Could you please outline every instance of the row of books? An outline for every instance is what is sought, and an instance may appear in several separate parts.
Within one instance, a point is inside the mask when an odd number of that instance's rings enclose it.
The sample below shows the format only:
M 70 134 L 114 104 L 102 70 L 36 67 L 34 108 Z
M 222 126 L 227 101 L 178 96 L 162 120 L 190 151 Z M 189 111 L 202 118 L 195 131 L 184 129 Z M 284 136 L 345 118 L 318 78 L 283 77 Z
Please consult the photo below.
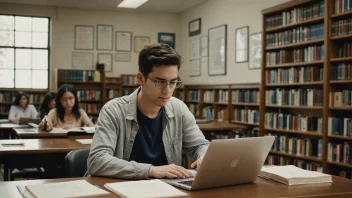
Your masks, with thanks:
M 313 40 L 322 39 L 324 36 L 324 24 L 313 24 L 315 25 L 303 26 L 292 29 L 280 32 L 273 33 L 269 33 L 268 32 L 266 41 L 267 43 L 267 47 L 274 47 L 284 45 L 299 43 Z
M 266 96 L 266 104 L 269 105 L 283 105 L 302 106 L 322 106 L 323 104 L 323 91 L 318 89 L 308 89 L 304 88 L 298 89 L 281 89 L 277 88 L 277 89 L 270 90 L 266 90 L 265 92 Z
M 203 117 L 206 119 L 210 119 L 210 120 L 214 118 L 214 111 L 212 106 L 205 106 L 205 108 L 204 106 L 202 110 L 203 114 Z
M 122 96 L 126 96 L 132 94 L 130 93 L 134 93 L 132 92 L 136 89 L 135 88 L 129 87 L 128 88 L 126 87 L 121 89 L 122 93 Z
M 329 101 L 329 106 L 332 107 L 352 107 L 352 91 L 350 90 L 344 90 L 341 92 L 330 92 L 329 95 L 330 100 Z
M 271 165 L 292 165 L 292 164 L 303 169 L 320 172 L 323 172 L 322 164 L 314 162 L 310 162 L 302 160 L 294 159 L 282 156 L 275 155 L 269 154 L 267 159 L 267 163 Z
M 77 90 L 77 98 L 80 100 L 101 100 L 102 98 L 102 92 L 99 90 Z
M 206 102 L 212 102 L 210 103 L 214 102 L 214 91 L 211 91 L 208 90 L 204 91 L 203 97 L 203 101 Z
M 138 84 L 137 77 L 134 75 L 121 75 L 122 80 L 122 84 L 125 85 L 134 85 Z
M 281 50 L 274 52 L 267 52 L 266 55 L 266 65 L 269 66 L 274 66 L 278 64 L 291 63 L 296 63 L 309 62 L 323 60 L 324 58 L 324 45 L 316 45 L 312 46 L 309 46 L 304 48 L 291 50 Z
M 339 176 L 350 179 L 352 179 L 352 171 L 349 171 L 343 170 L 339 172 Z
M 102 104 L 99 103 L 95 104 L 81 103 L 79 104 L 80 108 L 84 109 L 86 112 L 87 113 L 99 114 L 100 111 L 102 107 Z
M 334 3 L 334 13 L 337 14 L 350 11 L 352 10 L 352 0 L 335 0 Z
M 176 97 L 181 100 L 184 101 L 184 97 L 183 90 L 176 90 Z
M 296 67 L 277 69 L 266 70 L 266 84 L 287 84 L 302 83 L 307 82 L 322 81 L 323 79 L 323 68 L 321 67 L 312 66 L 308 67 Z
M 226 109 L 221 109 L 223 110 L 219 110 L 217 113 L 217 118 L 218 122 L 222 122 L 226 120 L 227 120 L 228 110 Z
M 272 150 L 276 151 L 285 152 L 289 154 L 293 154 L 303 156 L 308 156 L 321 157 L 322 155 L 323 141 L 321 138 L 317 139 L 313 139 L 296 137 L 292 137 L 284 135 L 267 133 L 269 134 L 266 135 L 271 136 L 275 136 L 275 140 L 273 146 L 272 145 Z
M 304 21 L 324 16 L 324 1 L 320 1 L 318 2 L 313 4 L 300 6 L 301 7 L 296 7 L 288 11 L 277 14 L 266 18 L 266 28 L 268 29 L 272 28 L 286 25 Z
M 189 109 L 194 116 L 199 116 L 199 109 L 197 104 L 190 104 L 189 107 Z
M 232 103 L 248 103 L 259 104 L 260 98 L 260 94 L 259 90 L 233 90 L 232 93 Z
M 317 117 L 299 114 L 297 115 L 281 113 L 273 112 L 267 112 L 269 113 L 265 113 L 265 127 L 269 129 L 274 129 L 293 130 L 305 132 L 307 131 L 314 132 L 322 133 L 323 124 L 323 120 L 321 117 Z
M 352 20 L 351 18 L 349 19 L 344 19 L 333 21 L 332 22 L 331 32 L 331 36 L 340 36 L 345 35 L 352 34 Z
M 228 103 L 229 99 L 228 100 L 229 95 L 229 91 L 225 90 L 219 90 L 218 95 L 218 102 L 221 103 Z
M 351 80 L 352 78 L 352 67 L 351 63 L 341 63 L 336 66 L 333 66 L 331 69 L 331 76 L 332 80 Z
M 199 101 L 200 98 L 199 97 L 200 93 L 197 89 L 196 91 L 190 90 L 188 93 L 188 100 L 191 101 Z
M 108 89 L 110 90 L 107 90 L 107 98 L 109 99 L 113 99 L 114 98 L 119 97 L 119 90 L 112 89 Z
M 342 57 L 348 57 L 352 56 L 352 43 L 344 43 L 344 44 L 338 47 L 338 52 L 337 57 L 341 58 Z
M 252 109 L 242 109 L 236 108 L 234 111 L 234 120 L 241 122 L 251 123 L 254 124 L 258 124 L 260 120 L 260 115 L 258 110 Z
M 92 71 L 86 70 L 58 70 L 58 79 L 61 81 L 69 80 L 76 81 L 84 81 L 82 82 L 90 81 L 99 82 L 101 81 L 100 72 L 96 70 L 90 70 Z
M 352 143 L 346 141 L 342 143 L 333 142 L 329 142 L 328 145 L 328 150 L 327 157 L 328 161 L 345 163 L 352 164 Z
M 328 120 L 328 135 L 336 135 L 347 136 L 351 136 L 352 124 L 352 119 L 350 118 L 343 118 L 333 117 L 329 117 Z
M 18 92 L 0 92 L 0 101 L 3 102 L 12 103 L 15 99 Z M 41 103 L 43 100 L 45 95 L 43 94 L 27 94 L 29 98 L 29 103 Z
M 3 105 L 1 106 L 0 107 L 0 113 L 8 113 L 10 109 L 10 106 L 8 105 Z

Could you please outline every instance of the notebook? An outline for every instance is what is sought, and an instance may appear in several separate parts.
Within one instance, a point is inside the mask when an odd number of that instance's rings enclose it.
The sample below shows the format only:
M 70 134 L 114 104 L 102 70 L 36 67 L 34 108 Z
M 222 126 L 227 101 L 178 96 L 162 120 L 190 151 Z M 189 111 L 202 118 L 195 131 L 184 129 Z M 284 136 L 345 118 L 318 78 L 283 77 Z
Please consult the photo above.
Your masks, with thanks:
M 149 180 L 131 181 L 123 182 L 107 183 L 103 186 L 105 187 L 123 198 L 130 198 L 147 197 L 151 198 L 168 197 L 176 197 L 187 196 L 187 194 L 166 183 L 161 181 L 162 180 L 155 179 L 153 180 Z
M 81 144 L 92 144 L 92 139 L 77 139 L 75 140 Z
M 77 127 L 75 128 L 68 129 L 58 128 L 54 128 L 49 132 L 54 133 L 79 133 L 83 132 L 90 133 L 95 133 L 95 127 Z
M 320 173 L 321 172 L 311 171 L 305 170 L 292 165 L 288 165 L 286 166 L 272 166 L 262 167 L 261 172 L 260 170 L 259 176 L 264 178 L 267 179 L 271 179 L 287 185 L 313 184 L 314 183 L 325 183 L 332 182 L 332 178 L 331 175 Z
M 97 187 L 89 183 L 85 180 L 76 180 L 74 181 L 62 182 L 42 184 L 31 185 L 21 186 L 17 186 L 18 190 L 19 190 L 23 197 L 34 198 L 49 198 L 47 197 L 53 198 L 76 197 L 91 197 L 104 196 L 110 193 Z

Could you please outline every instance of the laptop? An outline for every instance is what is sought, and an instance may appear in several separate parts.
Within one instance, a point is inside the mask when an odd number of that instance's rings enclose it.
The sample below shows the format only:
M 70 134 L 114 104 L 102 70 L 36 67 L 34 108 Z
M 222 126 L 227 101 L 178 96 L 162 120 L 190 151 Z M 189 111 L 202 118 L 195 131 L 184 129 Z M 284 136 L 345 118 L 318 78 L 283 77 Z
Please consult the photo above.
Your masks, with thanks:
M 241 184 L 250 183 L 254 181 L 257 177 L 273 144 L 275 137 L 273 136 L 267 136 L 263 137 L 258 137 L 234 139 L 212 140 L 203 159 L 202 164 L 193 178 L 179 179 L 160 179 L 169 184 L 188 190 L 197 190 L 211 188 Z
M 40 119 L 32 118 L 20 118 L 19 120 L 19 124 L 22 125 L 28 125 L 28 123 L 40 124 L 38 123 L 40 123 Z

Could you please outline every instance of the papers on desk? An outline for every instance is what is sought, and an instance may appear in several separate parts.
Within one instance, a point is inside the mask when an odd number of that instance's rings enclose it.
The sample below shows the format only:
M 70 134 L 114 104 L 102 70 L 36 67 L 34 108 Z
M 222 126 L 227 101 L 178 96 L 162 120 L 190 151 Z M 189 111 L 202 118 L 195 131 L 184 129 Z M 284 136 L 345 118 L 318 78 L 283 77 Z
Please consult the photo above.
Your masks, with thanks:
M 13 140 L 9 140 L 8 143 L 2 143 L 1 145 L 4 147 L 13 147 L 24 146 L 24 144 L 25 144 L 23 140 L 19 139 L 15 140 L 16 139 L 11 139 Z
M 314 183 L 323 183 L 332 182 L 332 178 L 331 175 L 324 174 L 318 172 L 305 170 L 292 165 L 289 165 L 285 166 L 274 166 L 262 167 L 261 172 L 260 170 L 259 176 L 264 178 L 267 179 L 271 179 L 287 185 L 313 184 Z
M 151 198 L 168 197 L 174 197 L 187 196 L 187 194 L 166 183 L 156 179 L 152 180 L 148 180 L 132 181 L 124 182 L 106 183 L 104 186 L 113 192 L 120 196 L 124 198 L 128 198 L 147 197 Z
M 22 186 L 16 186 L 24 198 L 49 198 L 47 197 L 53 198 L 76 197 L 92 197 L 108 195 L 108 192 L 97 187 L 91 184 L 84 180 L 77 180 L 73 181 L 52 183 Z
M 79 127 L 75 128 L 68 129 L 58 128 L 54 128 L 49 132 L 52 133 L 64 133 L 75 132 L 79 132 L 94 133 L 95 131 L 95 127 Z
M 92 139 L 76 139 L 76 141 L 82 144 L 92 144 Z

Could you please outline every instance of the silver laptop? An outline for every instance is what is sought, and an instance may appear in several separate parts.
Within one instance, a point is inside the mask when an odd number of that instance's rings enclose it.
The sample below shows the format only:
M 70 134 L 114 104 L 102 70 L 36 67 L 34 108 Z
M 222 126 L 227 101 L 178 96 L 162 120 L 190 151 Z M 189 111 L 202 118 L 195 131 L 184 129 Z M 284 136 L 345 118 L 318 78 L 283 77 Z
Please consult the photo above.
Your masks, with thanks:
M 195 190 L 240 184 L 249 183 L 253 182 L 257 177 L 263 165 L 273 143 L 275 138 L 272 136 L 268 136 L 264 137 L 258 137 L 234 139 L 214 140 L 210 143 L 209 147 L 203 159 L 202 164 L 193 178 L 181 179 L 161 179 L 165 182 L 175 186 L 183 188 L 187 190 Z

